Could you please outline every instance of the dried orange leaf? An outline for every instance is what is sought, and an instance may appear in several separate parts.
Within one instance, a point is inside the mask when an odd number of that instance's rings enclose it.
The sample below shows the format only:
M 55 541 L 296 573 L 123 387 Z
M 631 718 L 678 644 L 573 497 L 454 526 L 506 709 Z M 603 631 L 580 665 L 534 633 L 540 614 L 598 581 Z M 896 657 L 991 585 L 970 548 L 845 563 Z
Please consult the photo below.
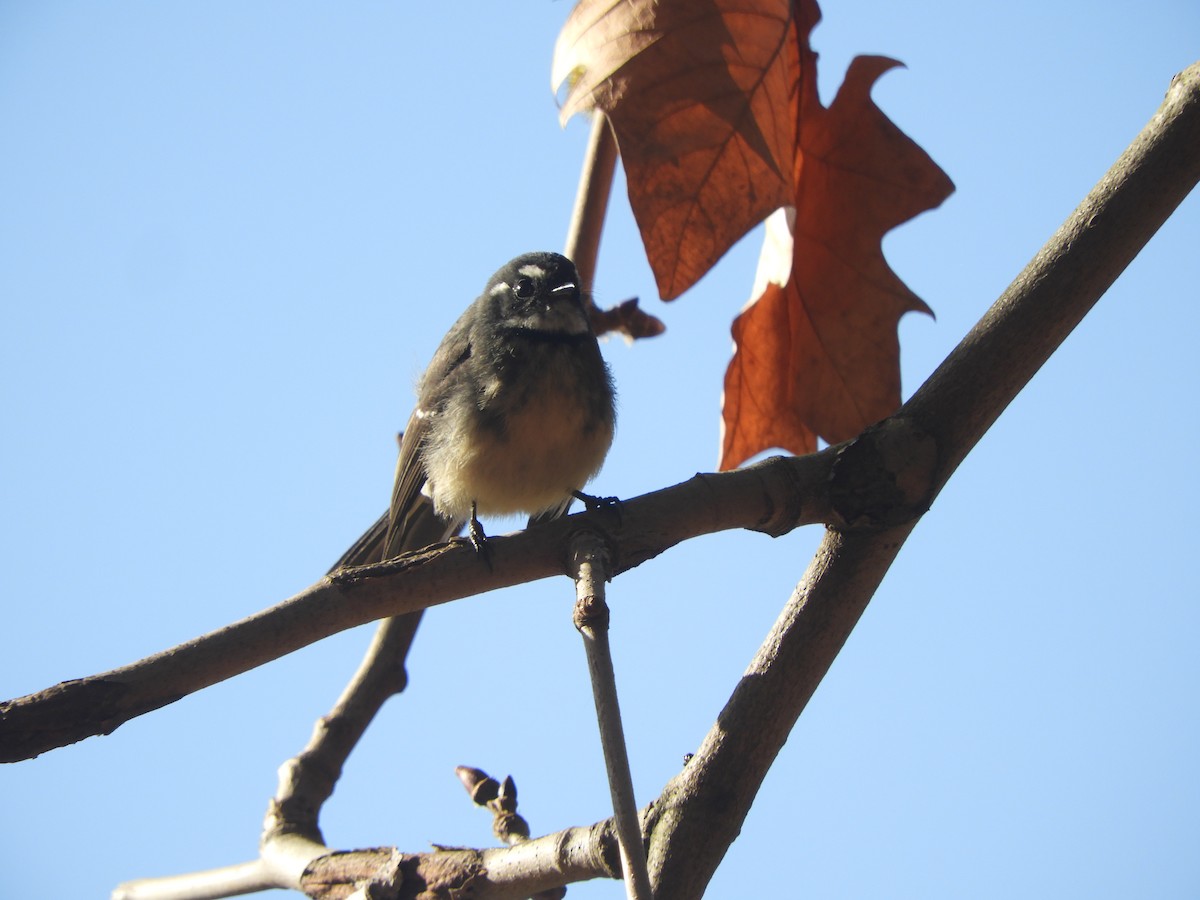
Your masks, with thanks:
M 870 90 L 881 75 L 899 64 L 883 57 L 860 57 L 853 62 L 838 95 L 827 110 L 819 103 L 815 81 L 815 54 L 801 44 L 801 87 L 795 112 L 800 125 L 794 172 L 796 182 L 790 271 L 785 278 L 769 270 L 787 236 L 778 233 L 789 226 L 776 217 L 769 225 L 762 266 L 770 280 L 732 325 L 736 349 L 725 379 L 721 469 L 731 468 L 772 446 L 798 453 L 815 451 L 818 437 L 830 442 L 847 439 L 894 411 L 900 403 L 898 320 L 907 311 L 931 311 L 895 274 L 884 259 L 881 243 L 886 232 L 921 212 L 938 206 L 954 189 L 950 180 L 923 150 L 897 128 L 870 99 Z
M 796 74 L 791 65 L 794 26 L 789 0 L 581 0 L 567 20 L 556 44 L 552 74 L 553 86 L 569 84 L 561 115 L 564 121 L 578 111 L 601 110 L 611 122 L 625 167 L 631 203 L 662 298 L 674 299 L 699 279 L 740 238 L 776 208 L 791 203 L 791 173 L 795 142 L 795 123 L 792 115 Z

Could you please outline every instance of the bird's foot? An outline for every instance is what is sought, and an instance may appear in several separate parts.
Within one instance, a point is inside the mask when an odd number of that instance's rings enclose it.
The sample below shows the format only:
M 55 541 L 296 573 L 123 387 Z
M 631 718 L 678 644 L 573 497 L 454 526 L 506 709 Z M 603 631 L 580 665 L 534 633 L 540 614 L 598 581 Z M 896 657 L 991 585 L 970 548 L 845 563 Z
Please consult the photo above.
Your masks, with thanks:
M 493 570 L 490 548 L 487 543 L 487 537 L 481 524 L 478 519 L 475 504 L 472 504 L 472 512 L 467 528 L 467 537 L 476 554 L 484 561 L 490 571 Z
M 571 495 L 581 501 L 589 513 L 607 509 L 615 511 L 619 520 L 621 515 L 622 501 L 616 496 L 602 497 L 590 495 L 578 490 L 573 490 Z

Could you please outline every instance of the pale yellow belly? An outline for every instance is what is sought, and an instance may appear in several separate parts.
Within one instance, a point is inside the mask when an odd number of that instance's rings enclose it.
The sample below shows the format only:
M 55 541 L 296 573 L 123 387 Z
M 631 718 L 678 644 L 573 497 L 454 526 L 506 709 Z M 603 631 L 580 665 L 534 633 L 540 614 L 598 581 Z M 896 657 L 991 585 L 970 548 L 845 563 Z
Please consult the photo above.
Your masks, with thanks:
M 476 502 L 479 515 L 533 514 L 558 505 L 573 491 L 581 489 L 600 468 L 612 440 L 612 427 L 602 422 L 587 422 L 588 414 L 563 396 L 552 393 L 540 402 L 531 402 L 506 418 L 503 433 L 484 426 L 462 423 L 456 451 L 440 460 L 430 457 L 431 495 L 440 513 L 452 518 L 466 519 L 470 514 L 472 501 Z

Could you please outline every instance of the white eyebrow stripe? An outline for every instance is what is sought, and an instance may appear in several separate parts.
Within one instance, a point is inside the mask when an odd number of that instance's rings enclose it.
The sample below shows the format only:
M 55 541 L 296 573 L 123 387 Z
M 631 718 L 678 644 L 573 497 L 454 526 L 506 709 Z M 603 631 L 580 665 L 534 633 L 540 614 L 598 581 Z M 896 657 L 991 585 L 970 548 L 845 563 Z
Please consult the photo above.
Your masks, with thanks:
M 509 285 L 505 282 L 499 282 L 491 288 L 488 295 L 494 296 L 505 292 L 509 290 Z
M 546 273 L 543 268 L 535 264 L 528 264 L 521 267 L 518 271 L 521 274 L 533 278 L 540 278 L 544 277 Z

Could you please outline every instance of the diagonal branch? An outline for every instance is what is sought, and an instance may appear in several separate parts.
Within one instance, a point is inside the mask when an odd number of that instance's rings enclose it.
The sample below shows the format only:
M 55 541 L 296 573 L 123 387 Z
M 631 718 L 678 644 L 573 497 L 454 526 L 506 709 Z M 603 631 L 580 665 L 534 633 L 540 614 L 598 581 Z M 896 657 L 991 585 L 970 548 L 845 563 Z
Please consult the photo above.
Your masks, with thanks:
M 1091 192 L 903 409 L 936 438 L 943 452 L 935 488 L 940 489 L 971 448 L 1176 209 L 1200 179 L 1200 61 L 1175 76 L 1160 108 Z

